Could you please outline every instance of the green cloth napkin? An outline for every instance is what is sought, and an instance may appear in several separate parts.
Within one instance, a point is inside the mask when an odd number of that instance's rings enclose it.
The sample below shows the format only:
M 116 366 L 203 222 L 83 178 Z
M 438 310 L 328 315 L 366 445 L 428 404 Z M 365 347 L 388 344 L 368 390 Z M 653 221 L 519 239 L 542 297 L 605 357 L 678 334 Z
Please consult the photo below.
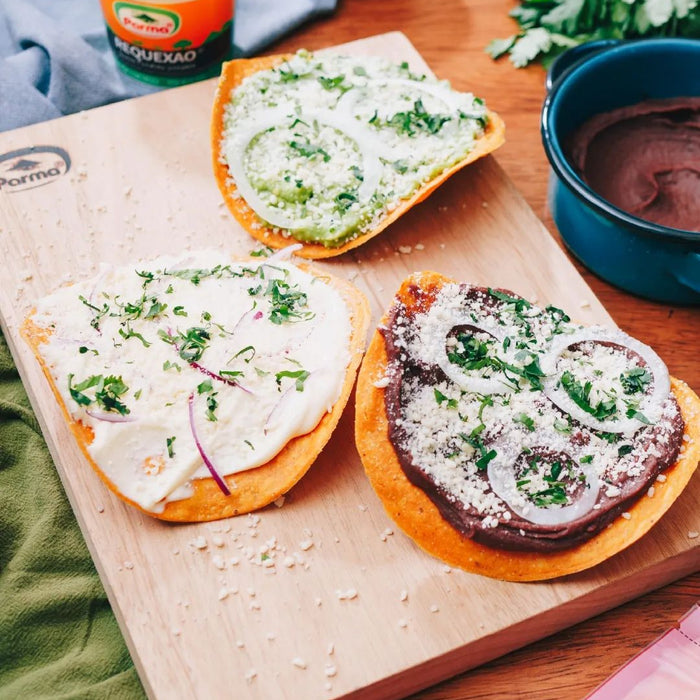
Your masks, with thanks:
M 131 700 L 145 695 L 81 533 L 72 512 L 3 336 L 0 333 L 0 699 L 90 699 Z

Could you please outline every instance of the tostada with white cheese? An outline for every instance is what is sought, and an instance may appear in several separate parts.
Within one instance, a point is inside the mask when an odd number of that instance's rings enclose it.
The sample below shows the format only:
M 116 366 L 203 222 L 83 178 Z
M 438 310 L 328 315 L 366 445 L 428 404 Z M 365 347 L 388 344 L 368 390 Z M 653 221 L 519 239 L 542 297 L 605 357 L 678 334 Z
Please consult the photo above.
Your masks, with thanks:
M 455 172 L 499 147 L 504 141 L 504 122 L 479 97 L 452 89 L 448 82 L 413 73 L 407 63 L 393 63 L 380 57 L 352 57 L 301 51 L 294 55 L 235 60 L 224 64 L 215 99 L 211 125 L 211 144 L 216 181 L 232 214 L 251 235 L 271 247 L 281 248 L 296 240 L 303 244 L 300 257 L 323 258 L 338 255 L 367 241 L 424 198 Z
M 652 349 L 618 330 L 577 324 L 562 310 L 550 305 L 542 308 L 509 291 L 457 283 L 433 272 L 422 272 L 406 279 L 370 343 L 357 380 L 356 441 L 366 472 L 390 516 L 427 552 L 466 570 L 505 580 L 539 580 L 570 574 L 598 564 L 637 540 L 664 514 L 691 478 L 700 460 L 700 399 L 683 383 L 670 377 L 664 364 Z
M 364 295 L 346 281 L 294 265 L 287 250 L 238 262 L 216 251 L 201 251 L 120 267 L 104 267 L 96 277 L 60 289 L 38 302 L 21 331 L 38 358 L 81 449 L 108 487 L 125 501 L 154 517 L 176 521 L 203 521 L 245 513 L 267 505 L 286 492 L 305 474 L 331 435 L 347 402 L 364 347 L 370 309 Z

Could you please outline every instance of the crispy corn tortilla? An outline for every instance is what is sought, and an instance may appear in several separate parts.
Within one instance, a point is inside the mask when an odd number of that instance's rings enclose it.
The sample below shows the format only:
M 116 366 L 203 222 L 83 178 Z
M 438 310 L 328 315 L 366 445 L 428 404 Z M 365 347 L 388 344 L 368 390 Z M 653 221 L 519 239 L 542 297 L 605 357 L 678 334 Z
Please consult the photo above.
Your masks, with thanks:
M 258 217 L 242 198 L 234 195 L 229 184 L 230 175 L 227 166 L 220 160 L 220 146 L 223 136 L 225 108 L 232 91 L 238 87 L 245 78 L 258 72 L 271 69 L 290 59 L 292 55 L 276 55 L 249 59 L 238 59 L 224 63 L 215 96 L 210 130 L 214 172 L 217 183 L 227 205 L 234 217 L 253 238 L 272 248 L 279 249 L 288 245 L 295 239 L 263 225 Z M 361 245 L 380 233 L 415 205 L 427 198 L 434 190 L 460 169 L 495 150 L 505 142 L 505 125 L 497 113 L 488 111 L 489 121 L 484 134 L 465 158 L 443 172 L 417 190 L 412 196 L 386 215 L 374 229 L 358 236 L 337 247 L 327 247 L 321 244 L 298 241 L 304 247 L 295 254 L 300 257 L 310 259 L 320 259 L 337 256 Z
M 147 511 L 131 500 L 122 495 L 113 482 L 106 476 L 87 449 L 95 437 L 90 427 L 73 418 L 59 392 L 50 370 L 42 356 L 42 345 L 48 341 L 52 330 L 37 326 L 30 315 L 21 326 L 21 335 L 30 346 L 41 366 L 72 433 L 85 457 L 109 489 L 124 501 L 153 517 L 169 521 L 186 522 L 209 521 L 251 512 L 266 506 L 288 491 L 304 476 L 328 441 L 339 420 L 350 395 L 365 344 L 370 314 L 368 300 L 354 285 L 342 279 L 319 273 L 317 275 L 340 292 L 350 311 L 352 330 L 349 349 L 350 358 L 341 392 L 331 411 L 326 413 L 312 431 L 289 441 L 271 461 L 259 467 L 224 477 L 232 495 L 225 496 L 212 477 L 193 480 L 193 494 L 186 499 L 168 502 L 162 513 Z M 314 270 L 304 267 L 305 271 L 315 275 Z
M 671 385 L 685 422 L 685 434 L 689 437 L 684 451 L 676 464 L 664 471 L 666 482 L 656 482 L 653 498 L 643 497 L 628 509 L 630 519 L 619 517 L 594 538 L 572 549 L 550 554 L 500 550 L 480 544 L 464 536 L 443 519 L 438 509 L 424 492 L 410 482 L 404 473 L 388 436 L 388 423 L 383 390 L 373 384 L 385 376 L 388 360 L 382 335 L 377 331 L 373 336 L 360 369 L 357 385 L 355 439 L 364 467 L 373 487 L 389 516 L 424 550 L 452 566 L 493 578 L 511 581 L 533 581 L 550 579 L 578 572 L 596 565 L 626 548 L 644 535 L 672 505 L 692 477 L 700 460 L 700 399 L 686 384 L 671 377 Z M 410 312 L 415 313 L 429 307 L 441 287 L 452 281 L 436 273 L 428 272 L 405 280 L 397 295 L 398 299 L 407 304 Z M 410 290 L 418 284 L 423 291 L 419 309 Z

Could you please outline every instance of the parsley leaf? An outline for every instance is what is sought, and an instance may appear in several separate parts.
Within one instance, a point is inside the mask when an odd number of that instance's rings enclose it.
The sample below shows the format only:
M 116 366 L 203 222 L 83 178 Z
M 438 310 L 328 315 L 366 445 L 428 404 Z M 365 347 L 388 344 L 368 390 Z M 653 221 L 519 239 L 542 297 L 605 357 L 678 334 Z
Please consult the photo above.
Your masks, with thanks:
M 304 383 L 310 373 L 305 370 L 301 370 L 293 371 L 285 370 L 276 373 L 275 377 L 277 385 L 281 386 L 282 378 L 291 378 L 296 380 L 295 385 L 297 391 L 302 392 L 304 389 Z
M 622 373 L 619 377 L 624 393 L 629 395 L 632 394 L 645 392 L 652 380 L 652 376 L 645 367 L 635 367 Z
M 319 155 L 322 156 L 323 162 L 328 162 L 331 157 L 323 148 L 315 144 L 311 144 L 308 140 L 303 142 L 294 140 L 294 141 L 289 142 L 289 147 L 298 152 L 302 156 L 309 158 Z
M 448 408 L 457 408 L 458 403 L 456 399 L 452 398 L 449 398 L 436 388 L 434 388 L 434 394 L 437 404 L 441 405 L 446 402 Z
M 105 377 L 101 375 L 93 375 L 73 386 L 74 374 L 69 374 L 68 379 L 70 396 L 80 405 L 89 406 L 94 403 L 101 409 L 107 412 L 114 412 L 124 415 L 130 413 L 130 409 L 119 399 L 128 391 L 128 386 L 123 382 L 122 378 L 112 375 Z M 86 391 L 94 389 L 92 398 Z
M 590 401 L 590 394 L 592 387 L 591 383 L 587 382 L 583 385 L 569 372 L 565 370 L 560 379 L 561 386 L 574 403 L 587 413 L 599 420 L 603 420 L 613 417 L 617 412 L 617 407 L 616 403 L 613 399 L 601 400 L 594 407 Z
M 509 14 L 518 23 L 518 31 L 510 37 L 495 39 L 488 44 L 485 51 L 495 59 L 508 54 L 513 64 L 522 67 L 535 60 L 540 60 L 546 65 L 566 48 L 597 39 L 630 39 L 658 36 L 700 37 L 700 3 L 696 0 L 523 0 Z

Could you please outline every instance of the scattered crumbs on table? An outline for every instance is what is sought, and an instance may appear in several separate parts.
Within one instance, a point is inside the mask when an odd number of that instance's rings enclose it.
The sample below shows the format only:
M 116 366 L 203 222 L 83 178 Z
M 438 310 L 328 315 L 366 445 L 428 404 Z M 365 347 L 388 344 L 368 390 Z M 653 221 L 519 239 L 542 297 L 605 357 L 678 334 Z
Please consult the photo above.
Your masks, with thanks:
M 695 530 L 690 530 L 692 531 L 688 531 L 688 538 L 691 539 L 695 539 L 699 537 L 700 536 L 700 532 L 699 532 Z

